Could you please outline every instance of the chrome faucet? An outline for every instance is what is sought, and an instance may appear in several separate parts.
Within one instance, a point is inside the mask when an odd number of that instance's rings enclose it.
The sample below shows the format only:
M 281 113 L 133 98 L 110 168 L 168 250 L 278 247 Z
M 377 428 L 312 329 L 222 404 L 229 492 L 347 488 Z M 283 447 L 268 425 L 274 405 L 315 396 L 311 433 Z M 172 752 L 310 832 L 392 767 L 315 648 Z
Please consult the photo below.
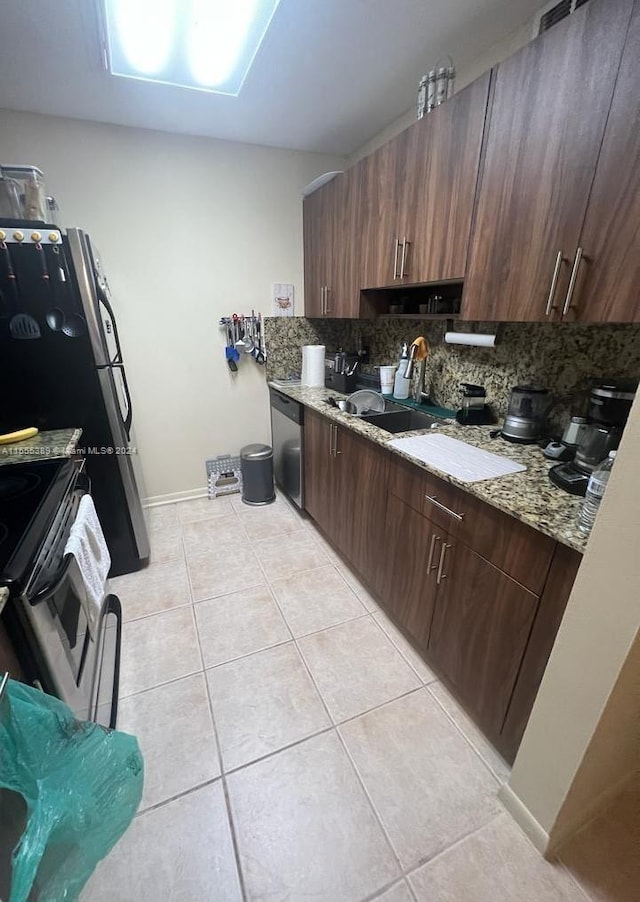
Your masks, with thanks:
M 419 373 L 413 397 L 417 403 L 422 403 L 422 396 L 425 394 L 424 387 L 426 368 L 426 358 L 420 361 Z

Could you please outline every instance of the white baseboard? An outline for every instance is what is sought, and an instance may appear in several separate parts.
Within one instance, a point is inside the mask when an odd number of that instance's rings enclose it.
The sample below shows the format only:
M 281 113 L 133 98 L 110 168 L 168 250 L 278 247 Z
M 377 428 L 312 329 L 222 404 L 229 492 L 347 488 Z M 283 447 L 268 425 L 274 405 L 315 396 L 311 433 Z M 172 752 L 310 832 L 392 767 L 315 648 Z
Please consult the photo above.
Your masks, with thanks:
M 143 507 L 154 507 L 174 503 L 181 501 L 193 500 L 205 497 L 209 494 L 206 487 L 204 488 L 196 488 L 189 490 L 161 495 L 151 496 L 145 499 L 143 503 Z
M 535 847 L 541 854 L 546 855 L 549 845 L 549 836 L 532 814 L 508 784 L 503 784 L 498 793 L 498 797 L 506 809 L 529 838 Z

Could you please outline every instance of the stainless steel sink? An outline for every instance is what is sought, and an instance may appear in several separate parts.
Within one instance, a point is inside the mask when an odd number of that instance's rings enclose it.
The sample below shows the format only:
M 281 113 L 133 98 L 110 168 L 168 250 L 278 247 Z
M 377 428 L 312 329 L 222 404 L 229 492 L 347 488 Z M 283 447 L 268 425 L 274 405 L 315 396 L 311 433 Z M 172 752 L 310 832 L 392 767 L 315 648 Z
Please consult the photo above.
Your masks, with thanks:
M 440 422 L 437 418 L 423 412 L 387 402 L 387 406 L 384 412 L 362 415 L 361 419 L 391 433 L 397 433 L 427 429 Z

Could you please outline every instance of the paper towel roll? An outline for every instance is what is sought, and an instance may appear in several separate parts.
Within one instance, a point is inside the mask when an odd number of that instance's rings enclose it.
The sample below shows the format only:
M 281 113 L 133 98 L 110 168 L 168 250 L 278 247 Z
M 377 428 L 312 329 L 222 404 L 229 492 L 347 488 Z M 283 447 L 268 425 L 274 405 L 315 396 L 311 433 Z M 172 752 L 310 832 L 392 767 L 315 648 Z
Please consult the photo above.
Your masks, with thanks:
M 302 347 L 302 369 L 301 382 L 302 386 L 319 388 L 324 387 L 325 381 L 325 345 L 307 345 Z
M 471 346 L 488 347 L 494 347 L 496 338 L 495 334 L 466 333 L 456 332 L 446 332 L 444 339 L 446 343 Z

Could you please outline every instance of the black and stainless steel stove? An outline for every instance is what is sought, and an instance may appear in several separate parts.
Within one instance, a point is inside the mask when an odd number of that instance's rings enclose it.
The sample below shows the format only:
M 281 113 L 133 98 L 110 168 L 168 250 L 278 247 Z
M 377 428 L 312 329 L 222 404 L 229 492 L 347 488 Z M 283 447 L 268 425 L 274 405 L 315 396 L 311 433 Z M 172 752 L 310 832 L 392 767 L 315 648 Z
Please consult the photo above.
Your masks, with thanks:
M 53 459 L 0 466 L 0 592 L 6 597 L 2 619 L 26 679 L 66 702 L 80 719 L 95 720 L 112 729 L 116 724 L 122 615 L 119 599 L 110 593 L 107 582 L 97 629 L 90 631 L 85 610 L 83 582 L 75 558 L 66 553 L 67 542 L 83 496 L 89 491 L 89 483 L 81 467 L 70 459 Z
M 25 579 L 30 570 L 64 497 L 77 479 L 77 471 L 72 461 L 64 459 L 52 459 L 0 466 L 0 586 L 8 586 L 13 593 L 23 588 Z

